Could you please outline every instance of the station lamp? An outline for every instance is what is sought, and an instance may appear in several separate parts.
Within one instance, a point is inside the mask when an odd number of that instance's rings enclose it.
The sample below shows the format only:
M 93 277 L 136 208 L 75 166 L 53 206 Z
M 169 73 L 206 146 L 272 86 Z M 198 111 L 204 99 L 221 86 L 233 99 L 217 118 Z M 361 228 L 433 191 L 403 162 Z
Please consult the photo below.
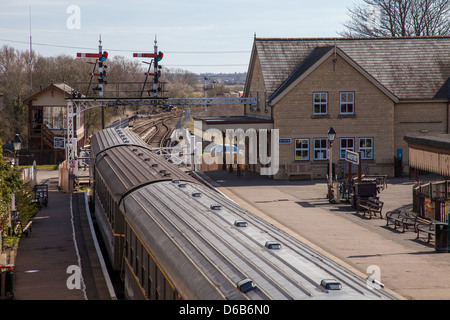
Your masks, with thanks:
M 19 159 L 17 155 L 18 153 L 21 149 L 22 145 L 22 141 L 19 136 L 20 135 L 16 134 L 15 135 L 13 143 L 14 153 L 15 163 L 18 168 L 19 164 Z
M 336 132 L 335 131 L 331 126 L 327 132 L 327 135 L 330 146 L 331 146 L 335 139 L 336 135 Z
M 330 203 L 334 202 L 333 178 L 332 165 L 332 145 L 335 140 L 336 136 L 336 134 L 335 130 L 331 127 L 330 127 L 327 132 L 327 136 L 329 144 L 329 169 L 328 194 L 328 198 L 330 202 Z
M 13 144 L 14 150 L 15 151 L 17 152 L 21 150 L 22 145 L 22 141 L 19 136 L 20 135 L 16 134 L 15 135 Z

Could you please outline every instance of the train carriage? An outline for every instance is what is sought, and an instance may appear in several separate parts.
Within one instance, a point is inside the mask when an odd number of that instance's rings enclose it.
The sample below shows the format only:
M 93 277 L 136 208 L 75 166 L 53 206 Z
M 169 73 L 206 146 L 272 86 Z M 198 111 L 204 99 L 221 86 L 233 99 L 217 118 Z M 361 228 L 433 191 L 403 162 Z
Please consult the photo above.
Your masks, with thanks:
M 398 299 L 395 295 L 380 287 L 369 285 L 367 279 L 343 266 L 297 239 L 243 208 L 216 191 L 205 186 L 192 177 L 164 159 L 153 154 L 150 148 L 139 141 L 139 137 L 125 128 L 120 132 L 108 129 L 95 135 L 92 139 L 94 147 L 92 151 L 93 161 L 95 216 L 115 269 L 123 270 L 125 295 L 129 299 L 188 299 L 192 300 L 235 299 Z
M 124 240 L 124 218 L 119 206 L 124 196 L 135 189 L 157 181 L 180 179 L 187 181 L 193 180 L 190 176 L 179 170 L 173 165 L 166 161 L 161 161 L 139 137 L 128 129 L 112 129 L 103 130 L 92 137 L 91 144 L 90 174 L 94 192 L 92 198 L 96 220 L 110 259 L 114 269 L 120 269 L 122 262 L 122 252 Z

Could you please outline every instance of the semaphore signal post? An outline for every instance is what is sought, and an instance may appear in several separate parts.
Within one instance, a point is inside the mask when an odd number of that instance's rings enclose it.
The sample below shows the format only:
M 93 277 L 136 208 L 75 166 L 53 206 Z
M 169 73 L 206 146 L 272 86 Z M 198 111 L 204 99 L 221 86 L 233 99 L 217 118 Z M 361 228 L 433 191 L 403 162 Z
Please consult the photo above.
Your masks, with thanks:
M 153 97 L 156 98 L 158 97 L 158 92 L 161 92 L 161 87 L 158 86 L 160 76 L 161 76 L 161 67 L 159 63 L 163 58 L 164 54 L 160 51 L 158 51 L 157 41 L 155 36 L 154 53 L 133 53 L 133 57 L 148 58 L 154 58 L 149 64 L 149 71 L 145 73 L 146 76 L 142 91 L 141 92 L 141 98 L 146 83 L 149 76 L 153 76 Z M 151 68 L 153 63 L 153 73 L 149 72 Z
M 159 93 L 162 91 L 159 85 L 159 79 L 161 75 L 161 67 L 159 63 L 163 58 L 163 53 L 158 50 L 156 38 L 155 37 L 154 53 L 133 53 L 133 57 L 146 58 L 153 58 L 150 63 L 146 62 L 149 66 L 140 96 L 135 98 L 108 98 L 104 96 L 104 87 L 107 83 L 105 79 L 106 74 L 104 62 L 108 57 L 108 53 L 102 49 L 101 40 L 99 40 L 99 53 L 77 53 L 77 57 L 82 58 L 96 58 L 95 66 L 99 66 L 98 72 L 93 72 L 89 74 L 92 77 L 98 77 L 98 87 L 92 89 L 98 92 L 98 98 L 83 98 L 78 92 L 74 92 L 71 98 L 66 99 L 68 121 L 66 151 L 66 158 L 72 170 L 74 169 L 71 164 L 76 164 L 77 155 L 76 136 L 74 130 L 74 123 L 73 119 L 79 114 L 87 110 L 98 107 L 102 107 L 102 126 L 104 129 L 104 118 L 103 113 L 104 107 L 131 106 L 141 106 L 145 105 L 150 106 L 181 105 L 185 106 L 190 105 L 200 105 L 204 106 L 245 104 L 254 106 L 256 103 L 256 98 L 169 98 L 159 97 Z M 142 95 L 149 75 L 153 77 L 152 97 L 143 98 Z M 150 71 L 153 65 L 153 72 Z

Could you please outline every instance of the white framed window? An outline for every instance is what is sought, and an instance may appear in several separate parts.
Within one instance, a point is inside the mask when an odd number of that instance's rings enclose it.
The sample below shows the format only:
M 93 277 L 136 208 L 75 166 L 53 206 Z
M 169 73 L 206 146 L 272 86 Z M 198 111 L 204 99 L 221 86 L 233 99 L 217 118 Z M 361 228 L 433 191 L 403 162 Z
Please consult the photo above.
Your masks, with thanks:
M 328 139 L 326 138 L 315 138 L 313 144 L 314 160 L 327 160 L 328 158 L 328 147 L 327 149 L 328 143 Z
M 295 139 L 295 160 L 309 160 L 309 139 Z
M 354 114 L 355 112 L 355 93 L 353 92 L 341 92 L 340 95 L 340 114 Z
M 361 159 L 373 159 L 373 138 L 360 138 L 359 141 L 359 151 L 361 151 Z
M 313 114 L 316 115 L 323 115 L 328 113 L 328 93 L 326 92 L 317 92 L 313 93 Z
M 45 107 L 44 110 L 44 123 L 48 128 L 53 129 L 66 129 L 67 127 L 67 120 L 66 107 Z
M 340 138 L 340 159 L 345 159 L 346 150 L 354 151 L 355 150 L 354 145 L 354 138 Z

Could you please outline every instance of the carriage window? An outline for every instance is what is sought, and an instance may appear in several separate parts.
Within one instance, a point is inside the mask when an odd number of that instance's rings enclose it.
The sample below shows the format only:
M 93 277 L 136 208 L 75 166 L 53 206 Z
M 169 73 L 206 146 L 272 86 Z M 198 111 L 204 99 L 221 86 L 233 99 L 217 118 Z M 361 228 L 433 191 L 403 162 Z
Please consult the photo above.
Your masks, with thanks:
M 129 229 L 130 229 L 129 225 L 127 223 L 125 230 L 126 234 L 125 235 L 125 246 L 124 250 L 125 252 L 125 256 L 129 261 L 130 256 L 129 255 L 129 249 L 130 233 Z
M 144 256 L 144 246 L 141 245 L 141 252 L 140 259 L 141 257 L 140 263 L 140 267 L 139 282 L 140 282 L 143 287 L 144 285 L 144 281 L 146 273 L 145 271 L 144 261 L 145 263 Z
M 156 299 L 156 265 L 152 257 L 149 257 L 149 294 L 149 298 L 154 299 Z
M 165 279 L 164 284 L 165 290 L 164 288 L 165 296 L 165 300 L 174 300 L 174 292 L 170 284 L 167 279 Z
M 156 290 L 156 300 L 159 300 L 163 298 L 164 296 L 164 279 L 163 275 L 159 269 L 160 268 L 157 268 L 156 273 L 156 284 L 155 282 Z

